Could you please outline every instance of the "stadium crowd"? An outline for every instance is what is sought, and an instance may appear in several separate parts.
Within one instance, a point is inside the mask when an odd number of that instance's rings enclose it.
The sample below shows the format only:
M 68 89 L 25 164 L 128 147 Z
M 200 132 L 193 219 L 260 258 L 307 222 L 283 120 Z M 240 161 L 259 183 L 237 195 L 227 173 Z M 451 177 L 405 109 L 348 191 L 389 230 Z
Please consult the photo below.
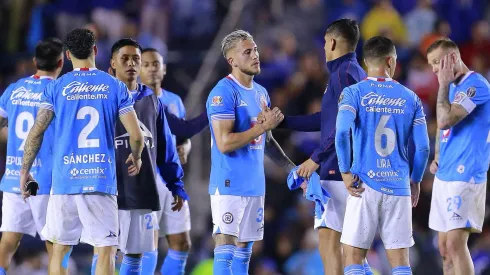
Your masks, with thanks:
M 381 35 L 391 38 L 397 45 L 398 65 L 394 79 L 409 87 L 422 99 L 427 116 L 427 123 L 431 141 L 431 161 L 436 130 L 435 107 L 438 85 L 437 77 L 425 59 L 426 48 L 439 37 L 448 36 L 459 45 L 463 60 L 471 69 L 490 79 L 490 2 L 480 0 L 249 0 L 243 9 L 237 28 L 248 30 L 254 37 L 259 48 L 262 72 L 254 79 L 269 91 L 272 104 L 288 115 L 312 113 L 320 110 L 322 96 L 329 78 L 323 48 L 325 27 L 334 20 L 345 17 L 358 20 L 361 28 L 361 40 L 356 56 L 362 61 L 362 42 L 373 36 Z M 86 27 L 96 32 L 99 51 L 96 61 L 99 69 L 106 70 L 109 66 L 111 44 L 123 37 L 133 37 L 144 47 L 153 47 L 163 53 L 168 66 L 163 87 L 178 94 L 185 100 L 189 87 L 227 12 L 231 1 L 207 0 L 108 0 L 102 1 L 70 0 L 2 1 L 0 24 L 2 28 L 0 50 L 0 92 L 16 79 L 33 74 L 32 54 L 38 39 L 55 36 L 62 38 L 73 28 Z M 318 249 L 318 237 L 313 228 L 314 205 L 303 198 L 301 192 L 290 192 L 286 185 L 286 175 L 277 169 L 274 163 L 266 161 L 267 188 L 264 241 L 254 243 L 250 274 L 289 274 L 308 275 L 321 274 L 322 263 Z M 411 263 L 414 274 L 442 274 L 439 252 L 437 248 L 437 234 L 428 227 L 431 193 L 434 176 L 427 170 L 422 183 L 419 205 L 413 210 L 413 222 L 415 245 L 410 251 Z M 211 274 L 213 250 L 211 215 L 201 227 L 208 230 L 191 231 L 193 243 L 187 265 L 188 274 Z M 307 159 L 320 142 L 320 133 L 304 133 L 275 130 L 274 135 L 289 157 L 298 165 Z M 47 263 L 43 244 L 38 240 L 25 238 L 15 258 L 15 265 L 10 274 L 47 274 Z M 471 235 L 470 244 L 476 274 L 490 274 L 490 230 L 487 218 L 482 234 Z M 72 253 L 71 274 L 89 274 L 93 251 L 88 246 L 80 245 Z M 386 259 L 382 242 L 377 238 L 368 254 L 368 262 L 377 274 L 389 274 L 391 269 Z M 199 198 L 190 197 L 191 216 L 194 208 L 209 208 L 209 196 L 205 193 Z M 220 78 L 227 74 L 227 64 L 221 59 L 215 73 Z M 209 167 L 209 146 L 192 149 L 205 151 L 202 165 Z M 204 175 L 201 183 L 185 181 L 186 189 L 193 190 L 195 184 L 207 184 L 208 175 Z M 162 243 L 160 255 L 163 259 L 165 248 Z M 63 73 L 71 69 L 67 61 Z M 209 130 L 201 134 L 209 140 Z M 192 173 L 191 165 L 185 170 L 187 174 Z M 208 94 L 202 94 L 202 103 Z M 487 217 L 490 209 L 487 201 Z

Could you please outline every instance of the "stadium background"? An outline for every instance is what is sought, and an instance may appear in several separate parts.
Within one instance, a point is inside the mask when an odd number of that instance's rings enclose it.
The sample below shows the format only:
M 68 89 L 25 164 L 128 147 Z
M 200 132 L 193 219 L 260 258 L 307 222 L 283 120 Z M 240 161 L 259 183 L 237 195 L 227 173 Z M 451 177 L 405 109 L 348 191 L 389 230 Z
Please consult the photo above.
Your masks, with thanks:
M 104 70 L 109 67 L 110 47 L 114 41 L 123 37 L 134 37 L 145 47 L 153 47 L 164 53 L 168 65 L 163 87 L 178 94 L 184 99 L 189 119 L 205 110 L 205 100 L 212 86 L 229 71 L 218 44 L 225 34 L 237 28 L 245 29 L 254 36 L 261 55 L 262 73 L 255 79 L 269 90 L 273 106 L 278 106 L 288 115 L 312 113 L 320 110 L 322 96 L 328 80 L 323 49 L 323 37 L 326 26 L 335 19 L 346 17 L 357 19 L 361 27 L 361 42 L 357 51 L 358 57 L 362 61 L 362 41 L 376 35 L 384 35 L 391 38 L 397 44 L 398 64 L 395 78 L 416 92 L 424 102 L 433 152 L 435 129 L 435 102 L 438 85 L 437 78 L 425 61 L 424 53 L 429 44 L 439 36 L 448 36 L 459 44 L 464 62 L 473 70 L 490 79 L 490 3 L 486 0 L 397 0 L 390 1 L 356 0 L 47 0 L 1 0 L 0 5 L 0 85 L 1 93 L 12 81 L 33 73 L 32 52 L 38 40 L 50 36 L 63 37 L 72 28 L 85 26 L 94 30 L 98 39 L 99 54 L 96 59 L 98 68 Z M 301 193 L 288 191 L 285 183 L 286 175 L 271 162 L 266 160 L 267 188 L 264 241 L 255 244 L 250 274 L 264 275 L 269 274 L 320 274 L 321 262 L 317 247 L 317 234 L 313 229 L 313 206 L 301 197 Z M 192 236 L 193 244 L 188 262 L 188 274 L 211 274 L 213 243 L 210 234 L 212 225 L 207 187 L 210 161 L 209 148 L 209 129 L 192 139 L 193 145 L 189 163 L 185 167 L 185 186 L 191 196 Z M 427 227 L 433 177 L 428 171 L 424 178 L 419 206 L 413 212 L 414 236 L 416 243 L 410 254 L 414 274 L 442 274 L 438 252 L 436 235 Z M 15 258 L 15 265 L 8 274 L 47 274 L 47 257 L 42 243 L 36 239 L 25 237 Z M 292 160 L 298 164 L 307 159 L 319 142 L 320 133 L 303 133 L 275 130 L 274 134 Z M 487 220 L 483 234 L 471 236 L 470 244 L 477 274 L 490 274 L 490 233 Z M 71 274 L 89 274 L 92 248 L 80 244 L 72 251 Z M 391 272 L 381 244 L 378 238 L 368 256 L 371 266 L 382 274 Z M 160 262 L 165 254 L 165 241 L 160 246 Z M 64 72 L 71 69 L 71 62 L 66 62 Z M 0 155 L 4 158 L 4 149 Z

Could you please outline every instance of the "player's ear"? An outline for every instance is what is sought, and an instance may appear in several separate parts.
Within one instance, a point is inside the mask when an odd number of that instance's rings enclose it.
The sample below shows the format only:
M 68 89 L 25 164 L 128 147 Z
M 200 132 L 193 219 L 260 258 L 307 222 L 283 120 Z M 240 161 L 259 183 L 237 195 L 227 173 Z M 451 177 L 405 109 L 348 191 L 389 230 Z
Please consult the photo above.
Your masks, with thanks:
M 37 68 L 37 61 L 35 57 L 33 57 L 32 60 L 35 67 Z
M 110 66 L 114 71 L 116 69 L 115 60 L 113 57 L 111 57 L 110 62 Z
M 65 53 L 68 60 L 71 60 L 71 54 L 69 50 L 66 50 Z
M 329 50 L 334 51 L 337 45 L 337 43 L 336 39 L 332 38 L 331 39 L 331 49 Z
M 227 60 L 228 64 L 232 67 L 235 67 L 235 63 L 232 57 L 229 57 Z
M 97 55 L 98 51 L 98 48 L 95 44 L 93 47 L 94 57 Z
M 363 59 L 363 61 L 366 67 L 369 67 L 368 63 L 366 59 Z
M 165 64 L 162 65 L 163 69 L 162 68 L 163 72 L 164 77 L 165 76 L 167 71 L 167 65 Z

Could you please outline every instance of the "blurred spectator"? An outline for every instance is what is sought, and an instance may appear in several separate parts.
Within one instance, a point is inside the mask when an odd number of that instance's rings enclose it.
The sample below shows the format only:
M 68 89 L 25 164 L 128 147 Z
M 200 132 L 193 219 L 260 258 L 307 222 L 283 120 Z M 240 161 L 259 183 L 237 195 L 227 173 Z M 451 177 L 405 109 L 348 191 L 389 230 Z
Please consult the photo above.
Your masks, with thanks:
M 395 44 L 400 45 L 405 44 L 407 37 L 407 31 L 404 23 L 399 13 L 393 7 L 390 0 L 377 0 L 377 2 L 373 8 L 367 13 L 360 27 L 363 40 L 367 40 L 372 37 L 380 35 L 390 38 Z
M 471 40 L 460 48 L 461 54 L 463 61 L 470 69 L 474 67 L 474 61 L 478 59 L 473 58 L 476 57 L 482 58 L 481 62 L 485 65 L 490 64 L 490 23 L 484 20 L 482 20 L 475 23 L 472 27 L 471 36 Z
M 170 7 L 170 0 L 143 0 L 143 3 L 141 11 L 141 31 L 143 35 L 154 35 L 161 39 L 165 42 L 168 38 L 169 21 L 170 13 L 169 15 Z
M 421 40 L 424 36 L 432 31 L 434 24 L 437 19 L 437 16 L 431 5 L 432 0 L 417 0 L 417 7 L 405 16 L 405 23 L 407 27 L 408 40 L 410 47 L 415 48 L 419 45 Z
M 366 1 L 360 0 L 325 0 L 327 8 L 327 22 L 330 23 L 338 19 L 345 18 L 354 19 L 360 23 L 365 14 L 368 10 L 368 5 Z
M 437 97 L 437 92 L 433 92 L 438 90 L 438 80 L 436 75 L 428 64 L 425 57 L 421 54 L 417 52 L 413 57 L 409 65 L 407 73 L 407 79 L 406 83 L 408 88 L 409 88 L 413 91 L 419 96 L 423 103 L 428 105 L 433 106 Z
M 93 8 L 91 15 L 92 21 L 97 24 L 102 34 L 107 36 L 110 44 L 114 43 L 123 37 L 124 30 L 126 19 L 124 15 L 123 10 L 125 6 L 126 0 L 106 0 L 102 1 L 98 0 L 92 0 L 92 4 Z
M 439 39 L 443 37 L 449 37 L 449 36 L 451 32 L 451 28 L 448 22 L 440 19 L 435 22 L 433 30 L 431 33 L 425 35 L 422 39 L 419 48 L 420 53 L 424 56 L 426 56 L 426 53 L 429 46 L 434 42 Z
M 309 228 L 305 233 L 301 242 L 300 250 L 295 253 L 286 261 L 284 269 L 288 275 L 324 275 L 323 265 L 320 254 L 318 250 L 318 234 L 313 228 Z
M 76 28 L 79 28 L 87 24 L 89 14 L 92 8 L 91 2 L 86 0 L 57 0 L 56 2 L 58 10 L 56 13 L 56 29 L 59 37 L 62 39 L 72 30 Z

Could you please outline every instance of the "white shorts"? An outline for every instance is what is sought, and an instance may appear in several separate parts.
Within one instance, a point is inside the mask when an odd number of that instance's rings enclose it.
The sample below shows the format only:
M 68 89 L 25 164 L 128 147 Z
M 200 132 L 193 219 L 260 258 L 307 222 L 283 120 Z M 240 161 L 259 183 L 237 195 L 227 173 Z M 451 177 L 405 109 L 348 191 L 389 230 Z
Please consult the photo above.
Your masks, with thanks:
M 154 233 L 156 222 L 156 214 L 150 210 L 118 210 L 119 218 L 119 248 L 123 254 L 141 254 L 145 252 L 150 252 L 155 251 Z
M 0 232 L 13 232 L 27 234 L 35 237 L 38 232 L 42 240 L 47 240 L 40 234 L 46 222 L 46 216 L 49 198 L 49 195 L 39 195 L 30 197 L 24 202 L 21 194 L 3 192 L 2 217 L 2 224 L 0 228 Z
M 264 231 L 264 206 L 265 196 L 251 197 L 227 195 L 211 195 L 211 202 L 212 218 L 214 226 L 213 230 L 213 234 L 223 234 L 235 236 L 237 237 L 239 242 L 245 242 L 258 241 L 263 239 Z
M 174 199 L 171 192 L 165 185 L 160 176 L 157 176 L 157 187 L 159 195 L 161 208 L 163 208 L 159 211 L 156 211 L 155 214 L 157 219 L 156 228 L 159 232 L 159 237 L 163 237 L 167 235 L 172 235 L 190 231 L 191 229 L 191 222 L 190 215 L 189 206 L 187 201 L 185 201 L 183 206 L 180 211 L 174 211 L 172 210 Z
M 346 211 L 348 217 L 344 221 L 341 243 L 355 247 L 365 249 L 369 249 L 378 230 L 385 249 L 395 249 L 408 248 L 414 245 L 414 240 L 412 234 L 412 205 L 410 196 L 396 196 L 384 194 L 375 190 L 363 183 L 365 189 L 360 198 L 349 195 L 347 200 Z
M 117 201 L 116 196 L 99 193 L 88 193 L 86 194 L 64 195 L 51 195 L 49 200 L 46 220 L 46 224 L 42 231 L 42 235 L 48 240 L 54 243 L 65 245 L 76 245 L 80 242 L 86 243 L 95 247 L 118 246 L 118 230 L 119 232 Z
M 447 232 L 456 229 L 467 228 L 474 232 L 481 233 L 485 214 L 486 186 L 486 182 L 478 184 L 456 181 L 442 181 L 436 177 L 434 180 L 429 221 L 429 227 L 434 230 L 440 232 Z
M 346 205 L 347 198 L 349 194 L 342 181 L 320 181 L 323 189 L 327 190 L 331 197 L 324 206 L 325 210 L 320 220 L 315 217 L 314 228 L 317 229 L 323 227 L 329 228 L 338 232 L 342 232 L 344 220 Z

